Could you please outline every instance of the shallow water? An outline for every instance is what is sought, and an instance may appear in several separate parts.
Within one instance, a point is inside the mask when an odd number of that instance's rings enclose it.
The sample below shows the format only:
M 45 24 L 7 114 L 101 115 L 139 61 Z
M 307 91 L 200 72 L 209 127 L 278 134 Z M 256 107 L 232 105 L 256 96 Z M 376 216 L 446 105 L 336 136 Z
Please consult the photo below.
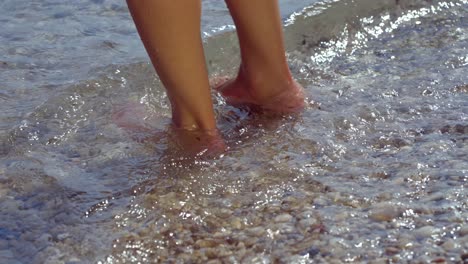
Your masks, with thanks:
M 127 8 L 125 1 L 119 0 L 78 0 L 71 3 L 54 0 L 32 1 L 24 0 L 1 0 L 0 5 L 0 21 L 2 25 L 0 32 L 0 78 L 1 82 L 0 101 L 0 134 L 19 123 L 23 117 L 32 111 L 56 92 L 66 88 L 75 83 L 97 77 L 102 67 L 147 61 L 147 55 L 143 47 Z M 233 28 L 231 19 L 223 0 L 203 0 L 203 14 L 201 24 L 202 36 L 210 36 Z M 287 18 L 292 13 L 319 0 L 282 0 L 280 4 L 283 18 Z
M 275 119 L 249 114 L 248 109 L 228 107 L 220 97 L 214 94 L 218 123 L 231 150 L 215 160 L 188 162 L 173 159 L 171 142 L 164 133 L 171 116 L 165 94 L 148 63 L 119 64 L 101 69 L 97 77 L 72 84 L 40 88 L 49 91 L 43 102 L 33 95 L 39 91 L 19 90 L 0 98 L 8 103 L 18 96 L 42 103 L 24 116 L 16 127 L 1 134 L 0 179 L 0 258 L 12 263 L 128 263 L 165 261 L 248 263 L 372 262 L 378 263 L 423 262 L 462 262 L 467 260 L 468 236 L 467 226 L 468 130 L 468 1 L 442 2 L 413 9 L 397 8 L 337 26 L 337 37 L 316 44 L 311 42 L 314 30 L 302 28 L 303 39 L 287 53 L 294 74 L 306 88 L 309 107 L 299 115 Z M 128 102 L 138 102 L 147 108 L 147 125 L 152 132 L 129 132 L 118 127 L 112 120 L 112 112 Z M 230 63 L 213 62 L 209 67 L 213 74 L 235 72 Z M 327 15 L 327 9 L 317 6 L 297 15 L 297 19 L 313 19 L 318 8 Z

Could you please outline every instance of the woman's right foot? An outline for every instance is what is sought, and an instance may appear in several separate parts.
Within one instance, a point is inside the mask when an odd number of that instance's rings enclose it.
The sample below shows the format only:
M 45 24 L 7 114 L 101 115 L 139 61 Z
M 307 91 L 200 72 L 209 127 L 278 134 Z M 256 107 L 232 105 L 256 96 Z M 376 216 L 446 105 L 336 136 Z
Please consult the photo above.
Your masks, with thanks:
M 208 159 L 217 157 L 227 151 L 227 147 L 223 139 L 219 133 L 217 129 L 208 131 L 198 130 L 190 130 L 174 127 L 176 126 L 172 125 L 168 131 L 172 140 L 171 141 L 177 145 L 176 149 L 180 151 L 179 156 L 186 158 L 208 158 Z
M 167 131 L 156 128 L 155 123 L 161 123 L 163 118 L 155 116 L 155 114 L 150 112 L 144 105 L 136 102 L 131 102 L 115 108 L 112 117 L 112 121 L 119 127 L 129 134 L 131 138 L 140 143 L 159 141 L 164 137 L 168 137 L 170 142 L 175 145 L 175 156 L 187 158 L 213 158 L 218 156 L 225 152 L 227 148 L 223 139 L 216 128 L 209 130 L 180 128 L 176 126 L 173 121 L 169 126 Z

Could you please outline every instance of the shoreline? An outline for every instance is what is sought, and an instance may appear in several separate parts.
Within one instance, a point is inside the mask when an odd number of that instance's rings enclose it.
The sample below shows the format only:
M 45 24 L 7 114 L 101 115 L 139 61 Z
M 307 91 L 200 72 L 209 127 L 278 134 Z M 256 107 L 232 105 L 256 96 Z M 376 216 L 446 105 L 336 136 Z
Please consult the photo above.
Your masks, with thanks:
M 392 14 L 398 12 L 413 10 L 444 1 L 440 0 L 356 0 L 352 1 L 344 0 L 339 0 L 331 3 L 327 1 L 317 3 L 291 15 L 286 21 L 284 29 L 284 37 L 286 52 L 289 53 L 306 46 L 307 48 L 316 47 L 321 43 L 337 38 L 344 29 L 356 32 L 362 28 L 361 19 L 367 17 L 378 16 L 386 12 Z M 226 74 L 231 72 L 221 68 L 222 65 L 237 65 L 240 63 L 238 42 L 235 31 L 229 31 L 207 38 L 204 44 L 206 61 L 210 74 Z M 292 17 L 294 21 L 290 21 Z

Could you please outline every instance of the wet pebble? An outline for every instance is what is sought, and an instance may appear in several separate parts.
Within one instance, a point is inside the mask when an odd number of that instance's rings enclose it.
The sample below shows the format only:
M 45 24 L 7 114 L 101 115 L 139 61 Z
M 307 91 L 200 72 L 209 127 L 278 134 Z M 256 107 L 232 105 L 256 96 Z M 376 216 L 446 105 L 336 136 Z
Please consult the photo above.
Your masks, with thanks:
M 242 259 L 245 255 L 247 251 L 243 242 L 239 242 L 235 248 L 235 259 L 240 260 L 238 259 Z M 232 261 L 231 263 L 236 263 L 236 261 Z
M 462 261 L 465 263 L 468 261 L 468 253 L 463 253 L 461 256 Z
M 49 233 L 45 233 L 41 235 L 37 240 L 39 242 L 44 245 L 46 245 L 52 241 L 53 239 L 52 235 L 48 234 Z
M 224 238 L 230 235 L 231 233 L 231 231 L 229 230 L 225 230 L 222 232 L 217 232 L 213 234 L 213 238 Z
M 216 248 L 217 250 L 216 254 L 218 258 L 224 258 L 232 255 L 234 253 L 228 249 L 224 246 L 221 246 Z
M 388 263 L 388 259 L 384 258 L 378 258 L 374 260 L 372 260 L 368 263 L 370 264 L 386 264 Z
M 405 234 L 401 234 L 398 240 L 398 247 L 402 249 L 408 249 L 414 247 L 416 242 L 415 241 L 414 236 L 409 235 Z
M 9 259 L 13 259 L 13 255 L 14 256 L 12 252 L 9 250 L 1 250 L 0 253 L 0 259 L 6 260 Z
M 420 201 L 424 202 L 428 202 L 439 201 L 446 199 L 446 195 L 443 193 L 439 192 L 435 192 L 427 196 L 423 199 Z
M 2 263 L 15 264 L 20 264 L 22 263 L 17 260 L 16 260 L 12 251 L 8 250 L 0 250 L 0 261 L 1 259 Z
M 216 212 L 216 215 L 221 218 L 225 219 L 231 216 L 232 216 L 233 212 L 232 211 L 225 208 L 222 208 Z
M 308 219 L 304 219 L 300 220 L 298 224 L 300 228 L 304 230 L 308 230 L 310 228 L 314 225 L 317 224 L 317 220 L 314 218 L 306 218 Z
M 455 92 L 468 93 L 468 84 L 466 84 L 462 85 L 456 86 L 454 90 Z
M 8 199 L 4 199 L 6 200 L 2 201 L 1 208 L 3 212 L 14 212 L 19 210 L 19 208 L 22 208 L 24 203 L 21 201 L 10 198 Z
M 448 263 L 444 257 L 436 257 L 438 258 L 434 258 L 431 262 L 432 263 Z
M 231 219 L 230 224 L 233 229 L 241 229 L 243 225 L 241 219 L 237 217 L 235 217 Z
M 1 239 L 0 240 L 0 250 L 8 249 L 9 248 L 9 244 L 7 240 Z
M 211 239 L 201 239 L 203 240 L 198 240 L 195 242 L 195 246 L 197 246 L 199 248 L 211 248 L 215 247 L 219 245 L 219 242 L 216 241 Z
M 57 240 L 61 241 L 66 239 L 70 237 L 70 234 L 68 233 L 62 233 L 57 235 Z
M 256 244 L 259 239 L 255 237 L 248 237 L 244 240 L 243 241 L 243 242 L 246 247 L 250 247 Z
M 274 220 L 277 223 L 288 222 L 292 220 L 294 218 L 289 214 L 283 214 L 276 216 Z
M 395 247 L 388 247 L 385 249 L 385 253 L 388 255 L 394 255 L 400 252 L 400 249 Z
M 459 232 L 460 236 L 464 236 L 468 235 L 468 227 L 467 225 L 463 225 L 460 229 Z
M 222 261 L 218 259 L 214 259 L 210 260 L 207 262 L 205 263 L 208 264 L 222 264 Z
M 46 263 L 62 263 L 65 261 L 61 261 L 63 254 L 59 249 L 60 248 L 49 246 L 43 250 L 36 256 L 35 260 L 39 262 Z
M 282 234 L 288 234 L 296 232 L 296 230 L 294 226 L 288 223 L 284 223 L 286 222 L 282 223 L 278 223 L 275 227 L 275 229 L 279 230 Z
M 250 228 L 246 230 L 247 233 L 253 236 L 258 237 L 262 236 L 266 232 L 264 227 L 259 226 L 257 227 Z
M 430 236 L 435 234 L 441 231 L 439 229 L 432 226 L 425 226 L 415 230 L 414 229 L 414 233 L 417 238 L 421 239 L 430 237 Z
M 5 199 L 8 194 L 9 190 L 8 188 L 1 183 L 0 184 L 0 200 L 3 199 Z M 1 175 L 1 170 L 0 173 Z
M 320 206 L 325 206 L 329 203 L 322 197 L 317 197 L 319 198 L 314 199 L 314 204 Z
M 447 251 L 452 251 L 459 248 L 460 247 L 453 239 L 449 239 L 442 244 L 442 248 L 443 248 Z
M 387 222 L 391 221 L 399 216 L 401 212 L 400 211 L 396 206 L 390 204 L 384 203 L 378 203 L 373 206 L 369 215 L 369 219 L 370 218 L 375 221 L 385 222 L 386 220 Z
M 346 221 L 349 217 L 349 213 L 347 212 L 341 212 L 337 214 L 336 213 L 335 220 L 338 221 Z

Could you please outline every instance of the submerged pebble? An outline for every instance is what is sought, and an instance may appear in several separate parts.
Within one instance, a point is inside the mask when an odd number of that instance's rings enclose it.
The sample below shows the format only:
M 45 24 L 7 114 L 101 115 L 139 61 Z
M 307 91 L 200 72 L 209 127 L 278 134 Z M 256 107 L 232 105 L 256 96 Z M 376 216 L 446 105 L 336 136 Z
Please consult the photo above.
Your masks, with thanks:
M 390 204 L 382 203 L 373 206 L 369 215 L 370 218 L 376 221 L 386 221 L 388 222 L 400 216 L 401 212 L 401 210 L 395 206 Z
M 287 214 L 281 214 L 283 215 L 279 215 L 274 218 L 274 221 L 278 223 L 287 222 L 291 221 L 294 218 L 291 215 Z
M 465 225 L 461 226 L 461 227 L 459 231 L 460 236 L 467 236 L 468 234 L 468 225 Z
M 440 232 L 440 229 L 436 228 L 432 226 L 423 226 L 425 227 L 421 227 L 415 230 L 414 231 L 415 237 L 419 239 L 430 238 L 431 236 L 436 234 Z

